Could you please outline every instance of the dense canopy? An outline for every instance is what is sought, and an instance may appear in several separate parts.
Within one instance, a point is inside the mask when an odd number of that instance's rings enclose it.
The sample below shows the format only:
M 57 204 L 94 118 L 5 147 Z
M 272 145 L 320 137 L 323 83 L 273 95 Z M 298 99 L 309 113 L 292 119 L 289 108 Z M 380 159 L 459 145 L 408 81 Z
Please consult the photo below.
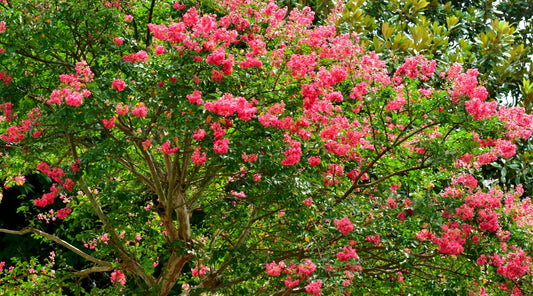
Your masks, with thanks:
M 245 0 L 164 2 L 108 1 L 0 1 L 0 80 L 0 174 L 5 192 L 19 188 L 20 211 L 28 223 L 15 229 L 0 228 L 5 235 L 31 235 L 55 248 L 44 257 L 6 259 L 0 263 L 0 292 L 14 295 L 115 294 L 136 295 L 287 295 L 305 292 L 312 295 L 366 294 L 467 295 L 526 295 L 533 292 L 531 273 L 532 206 L 521 185 L 509 186 L 499 180 L 487 178 L 486 169 L 513 156 L 533 133 L 533 117 L 522 108 L 498 105 L 480 80 L 481 71 L 416 55 L 399 59 L 367 49 L 356 33 L 345 33 L 337 27 L 343 15 L 343 5 L 336 6 L 321 25 L 313 24 L 314 12 L 308 8 L 288 10 L 271 1 Z

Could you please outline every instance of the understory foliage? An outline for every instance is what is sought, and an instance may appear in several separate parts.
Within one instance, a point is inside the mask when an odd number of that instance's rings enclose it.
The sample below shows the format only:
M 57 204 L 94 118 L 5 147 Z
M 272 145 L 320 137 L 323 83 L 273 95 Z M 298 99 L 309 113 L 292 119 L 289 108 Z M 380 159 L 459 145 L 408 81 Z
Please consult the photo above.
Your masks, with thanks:
M 322 26 L 313 26 L 313 12 L 308 8 L 288 10 L 270 2 L 242 0 L 174 2 L 92 1 L 0 1 L 0 16 L 0 80 L 0 173 L 5 187 L 26 186 L 24 176 L 39 175 L 51 184 L 18 209 L 28 216 L 30 226 L 0 231 L 12 235 L 30 234 L 57 247 L 46 259 L 15 259 L 0 263 L 0 288 L 3 294 L 28 295 L 38 294 L 169 295 L 288 295 L 302 292 L 313 295 L 369 294 L 464 295 L 527 295 L 533 293 L 531 273 L 532 204 L 520 185 L 504 189 L 483 175 L 483 168 L 511 157 L 533 132 L 533 119 L 523 108 L 500 106 L 489 97 L 476 69 L 464 69 L 458 64 L 442 65 L 419 54 L 396 63 L 360 46 L 357 34 L 340 34 L 335 27 L 343 7 L 337 6 Z M 83 279 L 106 278 L 108 285 L 80 285 Z

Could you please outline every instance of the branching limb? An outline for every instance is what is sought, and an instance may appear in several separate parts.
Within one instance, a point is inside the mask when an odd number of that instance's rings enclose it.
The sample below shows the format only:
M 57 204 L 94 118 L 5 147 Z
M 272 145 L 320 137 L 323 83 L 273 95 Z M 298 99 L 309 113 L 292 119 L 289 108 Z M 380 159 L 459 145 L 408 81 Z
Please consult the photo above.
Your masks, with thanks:
M 20 235 L 24 235 L 29 233 L 33 233 L 41 236 L 51 240 L 61 245 L 80 256 L 89 261 L 97 264 L 103 267 L 112 269 L 112 263 L 98 259 L 86 253 L 74 246 L 60 238 L 56 236 L 34 228 L 29 227 L 19 231 L 0 228 L 0 232 L 9 234 Z
M 77 272 L 73 272 L 72 274 L 73 276 L 82 278 L 87 276 L 92 273 L 102 272 L 106 272 L 110 271 L 114 269 L 112 266 L 93 266 L 95 267 L 88 268 Z

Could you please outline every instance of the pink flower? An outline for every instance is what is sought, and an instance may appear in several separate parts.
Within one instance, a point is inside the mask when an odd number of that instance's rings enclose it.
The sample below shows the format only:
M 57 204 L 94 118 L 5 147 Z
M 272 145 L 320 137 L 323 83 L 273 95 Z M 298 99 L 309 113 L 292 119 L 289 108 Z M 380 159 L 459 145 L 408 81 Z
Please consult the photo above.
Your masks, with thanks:
M 201 105 L 204 103 L 202 99 L 201 98 L 202 92 L 197 90 L 194 90 L 192 94 L 186 95 L 186 98 L 188 98 L 190 103 L 193 104 Z
M 195 277 L 200 277 L 210 271 L 209 267 L 202 265 L 204 264 L 198 263 L 197 263 L 196 267 L 192 269 L 192 275 Z
M 305 259 L 305 262 L 301 264 L 298 265 L 298 273 L 302 275 L 303 276 L 311 276 L 316 269 L 316 264 L 315 264 L 309 259 Z
M 200 166 L 207 160 L 205 152 L 201 152 L 201 147 L 196 147 L 195 146 L 193 156 L 192 154 L 191 158 L 192 161 L 195 165 Z
M 507 158 L 514 156 L 516 153 L 516 145 L 511 142 L 512 141 L 499 139 L 496 143 L 496 146 L 494 150 L 502 157 Z
M 170 148 L 170 141 L 168 141 L 161 145 L 160 149 L 164 154 L 169 155 L 173 154 L 179 150 L 179 147 Z
M 0 21 L 0 33 L 2 33 L 6 30 L 5 21 Z
M 149 57 L 146 51 L 142 50 L 136 53 L 132 53 L 122 57 L 124 62 L 129 62 L 133 64 L 137 62 L 143 62 L 147 61 Z
M 158 55 L 162 55 L 165 51 L 165 50 L 164 46 L 156 46 L 155 49 L 155 54 Z
M 14 179 L 15 183 L 19 186 L 22 186 L 25 182 L 26 181 L 25 176 L 16 176 Z
M 111 274 L 111 283 L 113 283 L 117 282 L 123 285 L 125 285 L 126 281 L 126 277 L 124 273 L 123 273 L 119 270 L 114 270 Z
M 146 140 L 141 143 L 144 150 L 146 150 L 152 145 L 152 141 L 149 139 Z
M 113 41 L 115 45 L 118 45 L 119 46 L 123 44 L 123 39 L 120 37 L 114 37 Z
M 7 86 L 11 83 L 12 79 L 12 77 L 8 75 L 5 71 L 1 71 L 3 72 L 0 72 L 0 80 L 3 81 L 4 81 L 4 85 Z
M 317 156 L 311 156 L 313 157 L 309 157 L 308 160 L 309 162 L 311 167 L 313 167 L 319 165 L 321 162 L 320 158 Z
M 281 261 L 278 265 L 274 260 L 272 263 L 266 265 L 267 274 L 271 276 L 279 276 L 285 266 Z
M 59 219 L 63 219 L 69 216 L 72 211 L 68 206 L 57 211 L 57 216 Z
M 249 163 L 255 162 L 258 158 L 259 157 L 255 154 L 253 154 L 247 155 L 246 152 L 243 152 L 242 157 L 243 161 Z
M 343 246 L 342 252 L 337 253 L 336 256 L 337 258 L 340 262 L 347 261 L 351 258 L 357 259 L 358 257 L 358 256 L 355 250 L 350 246 L 345 246 L 344 248 Z
M 287 166 L 293 165 L 299 162 L 300 161 L 302 152 L 300 147 L 301 143 L 291 138 L 290 135 L 286 134 L 285 137 L 285 142 L 288 142 L 290 145 L 292 147 L 284 152 L 285 158 L 281 163 L 282 165 Z
M 472 218 L 474 214 L 474 212 L 473 208 L 472 208 L 466 204 L 464 204 L 459 207 L 455 209 L 456 214 L 460 216 L 462 220 L 468 220 Z
M 261 182 L 261 175 L 257 173 L 253 175 L 253 177 L 254 181 L 259 182 Z
M 203 129 L 198 129 L 200 130 L 195 130 L 193 135 L 193 139 L 197 140 L 198 141 L 202 140 L 206 135 L 206 131 Z
M 405 213 L 403 210 L 402 212 L 401 212 L 397 215 L 398 219 L 402 222 L 405 221 L 406 218 Z
M 337 228 L 343 235 L 347 235 L 349 233 L 354 229 L 353 225 L 347 215 L 342 219 L 340 220 L 336 219 L 334 222 Z
M 299 279 L 297 279 L 293 281 L 291 277 L 292 276 L 288 276 L 286 280 L 284 282 L 287 288 L 291 288 L 296 287 L 299 283 Z
M 103 119 L 103 124 L 105 128 L 110 129 L 111 129 L 115 127 L 115 123 L 116 119 L 117 118 L 113 117 L 109 119 Z
M 69 178 L 66 178 L 63 184 L 63 188 L 67 190 L 68 191 L 72 191 L 73 187 L 75 184 L 73 180 Z
M 250 103 L 243 97 L 235 97 L 229 93 L 225 93 L 219 100 L 205 103 L 204 107 L 208 110 L 220 115 L 227 117 L 237 113 L 239 118 L 242 120 L 247 121 L 255 117 L 257 109 L 254 105 Z
M 116 110 L 117 114 L 124 116 L 125 115 L 129 112 L 129 105 L 126 105 L 122 103 L 120 103 L 116 106 Z
M 310 197 L 308 198 L 303 200 L 303 202 L 306 206 L 310 207 L 312 205 L 313 201 L 312 197 Z
M 65 101 L 67 105 L 75 107 L 79 107 L 83 102 L 83 94 L 78 92 L 72 92 L 65 97 Z
M 476 264 L 481 265 L 485 265 L 483 264 L 487 263 L 487 258 L 485 254 L 483 254 L 476 260 Z
M 131 111 L 132 115 L 133 115 L 140 118 L 145 118 L 147 114 L 147 109 L 143 102 L 136 104 L 136 107 Z
M 183 10 L 185 8 L 185 4 L 179 3 L 179 1 L 175 1 L 173 6 L 175 10 L 176 9 L 179 10 Z
M 118 78 L 120 79 L 113 80 L 112 83 L 113 88 L 119 91 L 119 92 L 124 90 L 126 86 L 125 82 L 122 79 Z
M 80 160 L 78 160 L 80 159 L 76 160 L 76 162 L 70 165 L 73 171 L 75 172 L 79 172 L 79 168 Z
M 223 77 L 223 73 L 224 72 L 213 69 L 212 71 L 212 75 L 211 80 L 215 82 L 221 82 Z
M 317 296 L 322 295 L 321 290 L 322 284 L 324 283 L 320 280 L 317 280 L 317 281 L 309 283 L 305 288 L 305 291 L 308 293 L 314 295 L 312 296 Z
M 130 22 L 134 20 L 132 19 L 134 19 L 132 15 L 126 15 L 124 18 L 124 19 L 126 22 Z
M 522 249 L 513 246 L 515 252 L 509 254 L 502 260 L 495 265 L 499 265 L 497 271 L 501 275 L 507 277 L 512 280 L 514 280 L 520 277 L 526 273 L 530 273 L 530 266 L 532 261 L 530 256 L 526 256 L 526 252 Z
M 221 65 L 225 58 L 225 48 L 223 47 L 213 51 L 207 58 L 206 61 L 208 64 L 217 65 Z
M 378 233 L 377 235 L 373 236 L 366 236 L 366 239 L 367 241 L 372 243 L 377 246 L 378 245 L 381 243 L 380 236 Z
M 214 149 L 215 153 L 220 154 L 224 154 L 228 152 L 228 149 L 229 139 L 225 138 L 226 139 L 216 140 L 214 142 Z

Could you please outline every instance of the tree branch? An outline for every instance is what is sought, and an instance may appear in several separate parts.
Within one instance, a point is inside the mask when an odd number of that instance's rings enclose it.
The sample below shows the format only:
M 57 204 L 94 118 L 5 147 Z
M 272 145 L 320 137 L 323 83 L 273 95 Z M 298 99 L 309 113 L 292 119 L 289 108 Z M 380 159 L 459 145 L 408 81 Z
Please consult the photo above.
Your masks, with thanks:
M 76 247 L 56 236 L 34 228 L 30 227 L 19 231 L 0 228 L 0 232 L 9 234 L 20 235 L 24 235 L 29 233 L 33 233 L 41 236 L 51 240 L 61 245 L 80 256 L 89 261 L 101 265 L 102 267 L 111 268 L 112 270 L 112 263 L 98 259 L 82 251 Z
M 101 272 L 105 272 L 110 271 L 114 269 L 112 266 L 95 266 L 90 268 L 75 272 L 71 273 L 75 276 L 78 277 L 85 277 L 90 274 L 92 273 Z

